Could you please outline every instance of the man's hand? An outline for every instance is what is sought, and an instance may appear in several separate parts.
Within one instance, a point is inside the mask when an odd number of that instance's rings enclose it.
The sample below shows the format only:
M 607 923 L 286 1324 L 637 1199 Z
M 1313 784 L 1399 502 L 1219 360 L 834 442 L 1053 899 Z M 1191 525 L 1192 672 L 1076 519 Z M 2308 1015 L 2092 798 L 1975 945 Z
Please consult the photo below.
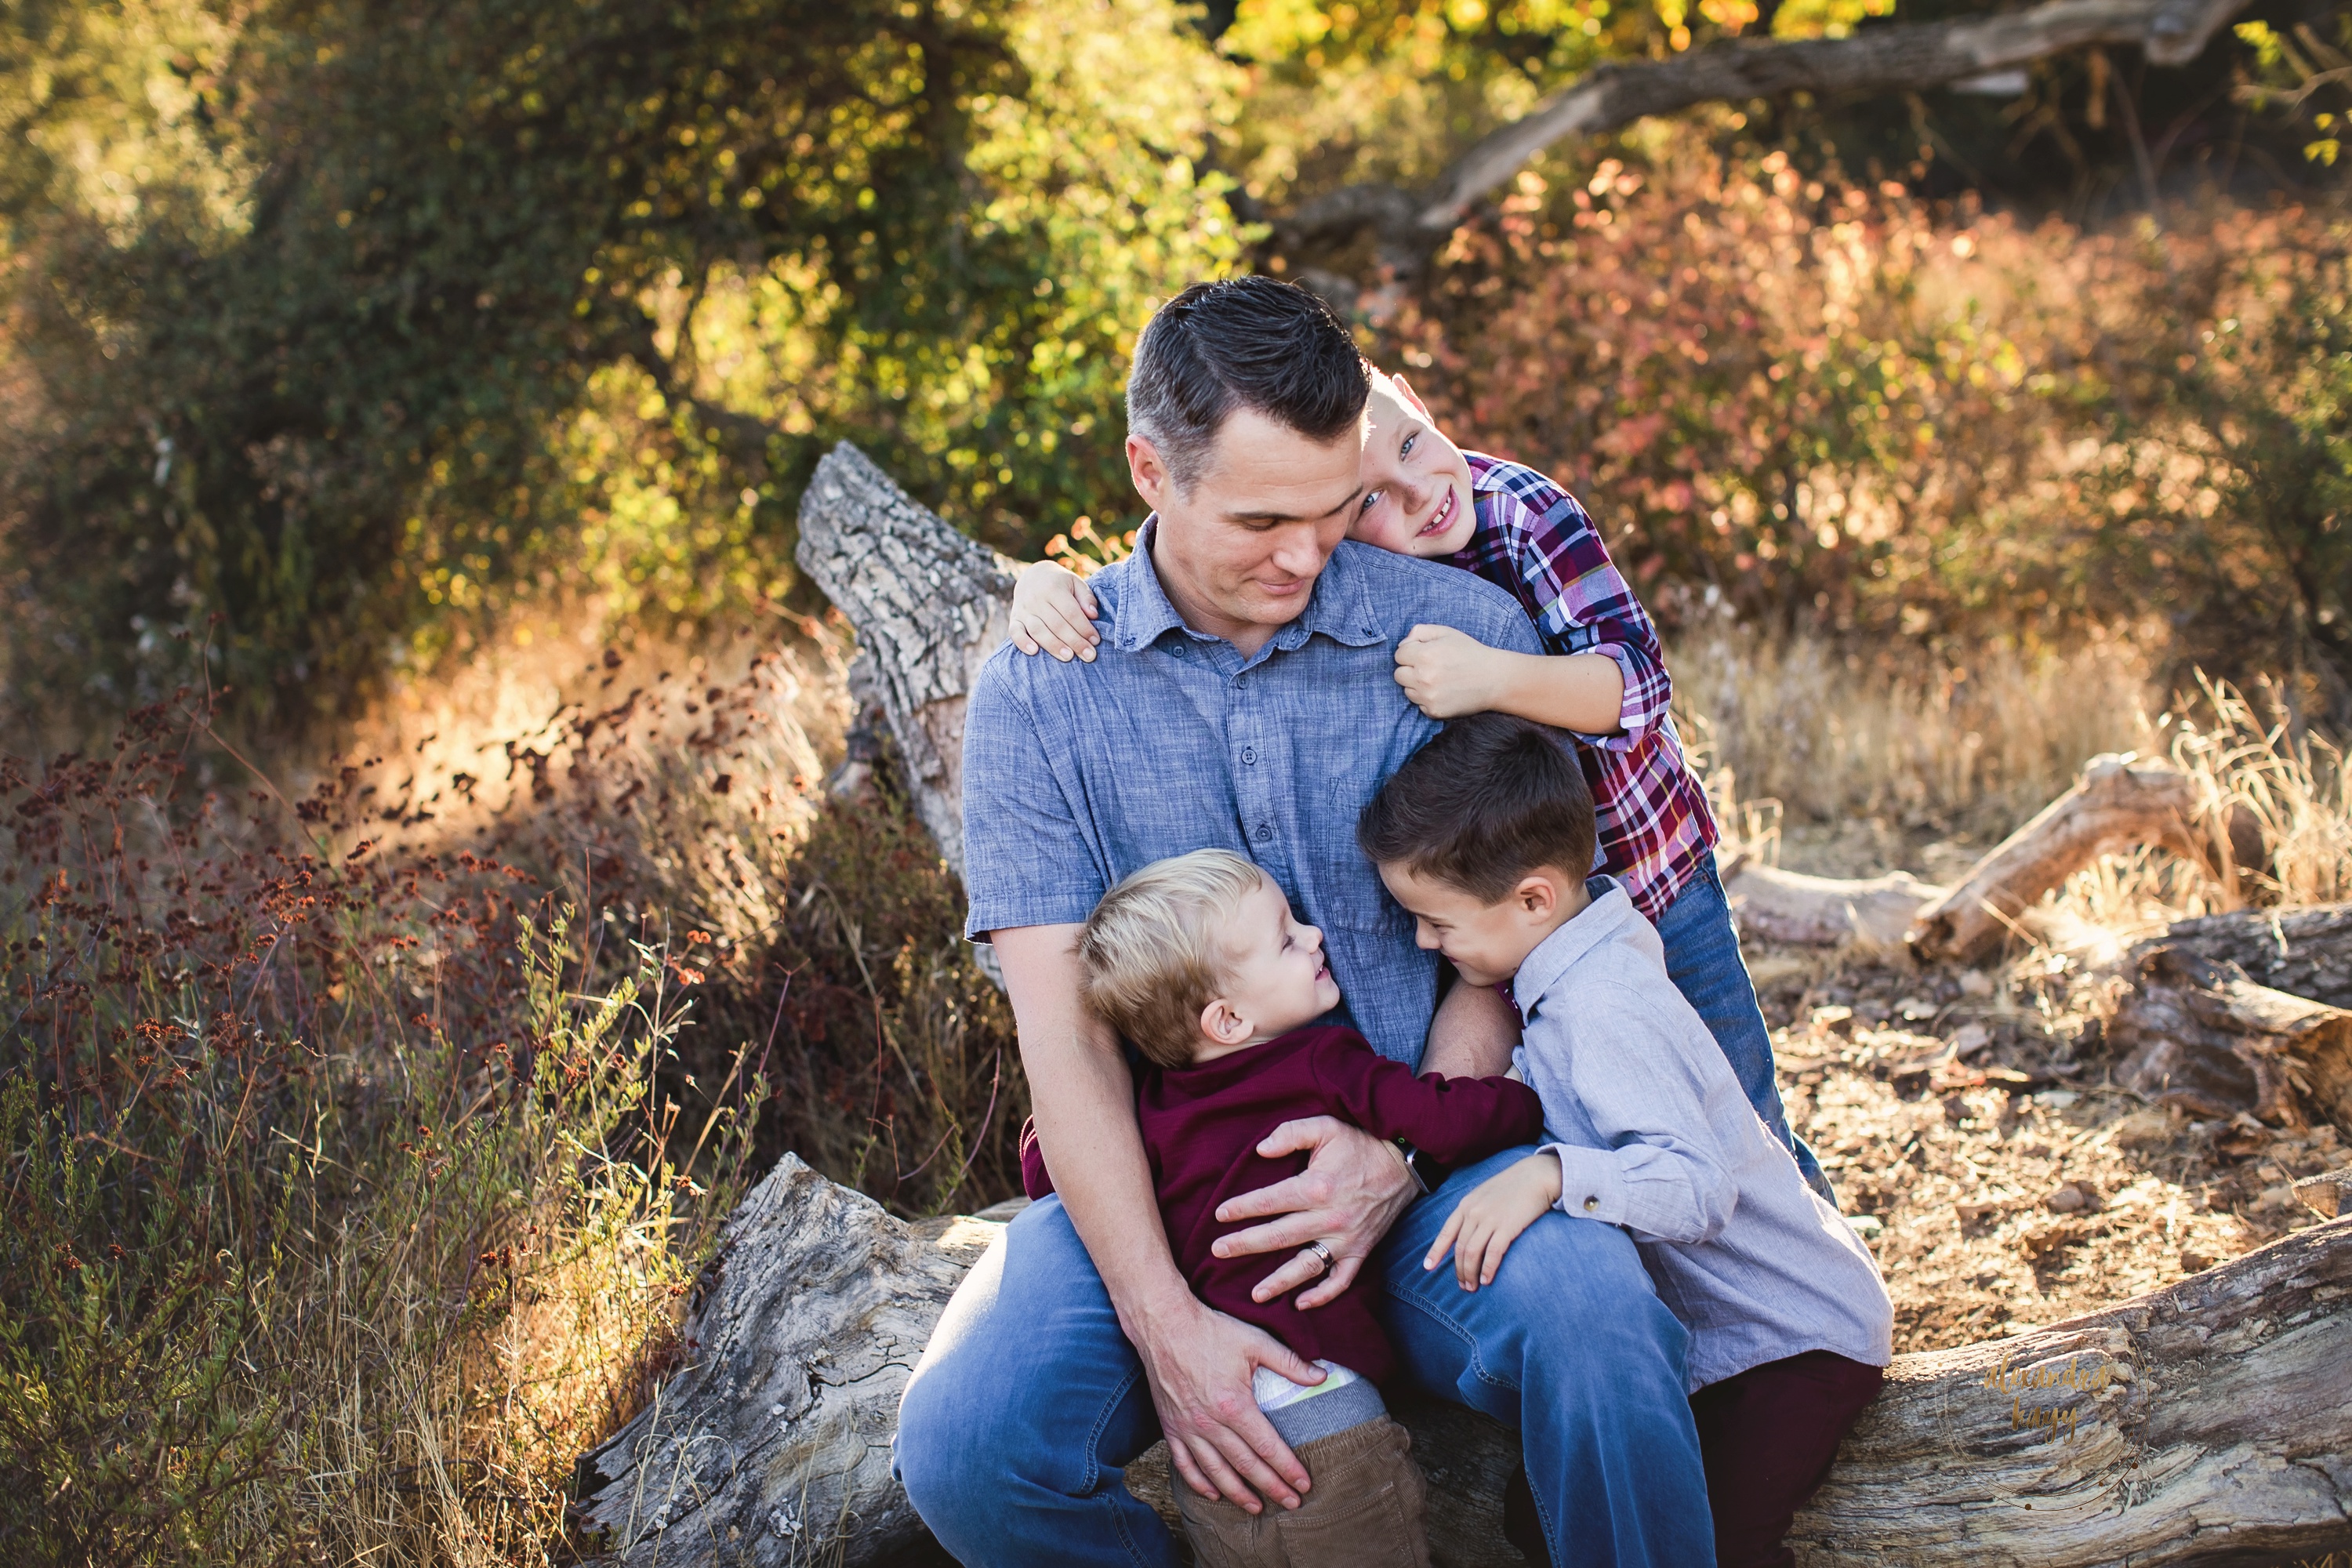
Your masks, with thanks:
M 1482 1184 L 1465 1197 L 1449 1216 L 1423 1259 L 1424 1271 L 1436 1268 L 1451 1247 L 1454 1252 L 1457 1282 L 1465 1292 L 1491 1283 L 1511 1242 L 1559 1200 L 1563 1175 L 1558 1155 L 1548 1151 L 1522 1159 Z
M 1166 1317 L 1155 1314 L 1132 1330 L 1175 1468 L 1196 1492 L 1206 1498 L 1221 1497 L 1253 1514 L 1262 1511 L 1261 1496 L 1288 1510 L 1297 1508 L 1312 1479 L 1259 1408 L 1252 1390 L 1253 1369 L 1262 1364 L 1305 1386 L 1321 1382 L 1326 1373 L 1264 1331 L 1208 1308 L 1188 1294 L 1171 1300 Z
M 1508 655 L 1491 647 L 1450 626 L 1423 624 L 1414 626 L 1396 648 L 1394 679 L 1412 703 L 1433 720 L 1444 720 L 1498 708 L 1507 690 Z
M 1296 1254 L 1253 1289 L 1253 1299 L 1262 1302 L 1314 1281 L 1295 1304 L 1307 1310 L 1334 1300 L 1354 1280 L 1370 1253 L 1419 1192 L 1399 1148 L 1334 1118 L 1322 1116 L 1283 1123 L 1257 1146 L 1259 1154 L 1271 1158 L 1312 1150 L 1307 1172 L 1221 1205 L 1215 1217 L 1224 1223 L 1276 1216 L 1274 1222 L 1223 1237 L 1212 1248 L 1220 1258 L 1295 1250 Z M 1303 1249 L 1318 1239 L 1329 1248 L 1333 1260 L 1327 1276 L 1319 1256 Z

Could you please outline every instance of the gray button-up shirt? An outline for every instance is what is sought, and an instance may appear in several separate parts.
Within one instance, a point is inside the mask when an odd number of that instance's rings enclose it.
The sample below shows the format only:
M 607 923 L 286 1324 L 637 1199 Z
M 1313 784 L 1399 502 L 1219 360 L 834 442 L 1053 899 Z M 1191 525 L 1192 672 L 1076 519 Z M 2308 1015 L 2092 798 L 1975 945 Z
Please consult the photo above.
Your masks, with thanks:
M 1668 978 L 1661 939 L 1612 878 L 1592 879 L 1593 903 L 1549 934 L 1523 962 L 1510 985 L 1525 1026 L 1515 1064 L 1544 1102 L 1548 1144 L 1561 1161 L 1563 1212 L 1628 1229 L 1664 1302 L 1688 1330 L 1687 1376 L 1693 1391 L 1769 1362 L 1819 1349 L 1879 1367 L 1891 1362 L 1892 1307 L 1871 1254 L 1835 1211 L 1808 1188 L 1788 1150 L 1764 1127 L 1704 1022 Z
M 1510 596 L 1463 570 L 1343 542 L 1325 567 L 1303 612 L 1247 660 L 1228 641 L 1191 631 L 1168 599 L 1149 557 L 1156 526 L 1147 521 L 1135 553 L 1090 579 L 1102 613 L 1097 659 L 1066 662 L 1001 647 L 977 676 L 966 717 L 962 777 L 969 933 L 1084 921 L 1112 883 L 1151 861 L 1212 846 L 1244 853 L 1277 882 L 1301 918 L 1321 928 L 1347 1017 L 1385 1058 L 1417 1064 L 1434 1005 L 1435 958 L 1415 947 L 1412 920 L 1393 902 L 1354 842 L 1358 816 L 1374 793 L 1439 727 L 1409 703 L 1393 678 L 1393 648 L 1416 623 L 1449 625 L 1492 647 L 1539 653 L 1535 632 Z

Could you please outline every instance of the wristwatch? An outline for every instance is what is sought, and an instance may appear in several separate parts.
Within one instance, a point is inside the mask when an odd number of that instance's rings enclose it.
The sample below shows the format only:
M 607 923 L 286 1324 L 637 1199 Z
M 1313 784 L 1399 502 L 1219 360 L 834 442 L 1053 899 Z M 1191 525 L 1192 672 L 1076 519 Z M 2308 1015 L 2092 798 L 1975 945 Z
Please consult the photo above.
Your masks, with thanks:
M 1407 1140 L 1400 1136 L 1392 1140 L 1403 1157 L 1406 1168 L 1424 1195 L 1433 1192 L 1450 1175 L 1450 1170 L 1426 1152 L 1418 1149 Z

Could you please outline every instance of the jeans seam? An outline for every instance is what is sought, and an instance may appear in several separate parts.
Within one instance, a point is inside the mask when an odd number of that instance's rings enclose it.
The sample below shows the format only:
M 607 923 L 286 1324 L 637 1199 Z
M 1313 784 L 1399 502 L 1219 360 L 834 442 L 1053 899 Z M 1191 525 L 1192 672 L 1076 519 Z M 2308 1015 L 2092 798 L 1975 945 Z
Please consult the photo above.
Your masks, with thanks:
M 1391 1293 L 1391 1299 L 1398 1306 L 1414 1310 L 1443 1328 L 1468 1347 L 1467 1364 L 1481 1384 L 1516 1394 L 1524 1394 L 1519 1385 L 1490 1373 L 1484 1363 L 1476 1335 L 1417 1295 Z
M 1089 1471 L 1087 1489 L 1108 1510 L 1110 1518 L 1129 1557 L 1140 1568 L 1150 1568 L 1151 1561 L 1129 1531 L 1128 1518 L 1115 1496 L 1100 1487 L 1103 1467 L 1100 1457 L 1100 1441 L 1111 1417 L 1143 1373 L 1139 1364 L 1121 1381 L 1106 1402 L 1087 1436 L 1087 1458 Z M 1171 1485 L 1185 1484 L 1173 1463 L 1172 1450 L 1170 1464 Z M 1122 1466 L 1121 1488 L 1132 1499 L 1132 1490 L 1126 1488 Z

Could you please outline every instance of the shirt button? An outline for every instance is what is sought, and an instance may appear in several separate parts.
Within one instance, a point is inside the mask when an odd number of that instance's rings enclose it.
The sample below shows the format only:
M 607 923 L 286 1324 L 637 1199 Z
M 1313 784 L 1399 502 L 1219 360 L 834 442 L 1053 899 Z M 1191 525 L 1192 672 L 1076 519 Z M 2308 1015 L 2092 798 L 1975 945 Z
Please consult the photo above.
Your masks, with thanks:
M 1241 759 L 1244 765 L 1253 765 L 1255 762 L 1255 749 L 1246 747 L 1242 751 Z
M 1256 832 L 1257 840 L 1262 843 L 1270 840 L 1273 835 L 1270 824 L 1261 823 L 1258 826 Z
M 1596 1195 L 1588 1195 L 1583 1201 L 1582 1206 L 1586 1212 L 1595 1212 L 1598 1207 L 1598 1200 Z
M 1181 644 L 1174 644 L 1169 646 L 1169 651 L 1171 657 L 1182 657 L 1184 649 Z

